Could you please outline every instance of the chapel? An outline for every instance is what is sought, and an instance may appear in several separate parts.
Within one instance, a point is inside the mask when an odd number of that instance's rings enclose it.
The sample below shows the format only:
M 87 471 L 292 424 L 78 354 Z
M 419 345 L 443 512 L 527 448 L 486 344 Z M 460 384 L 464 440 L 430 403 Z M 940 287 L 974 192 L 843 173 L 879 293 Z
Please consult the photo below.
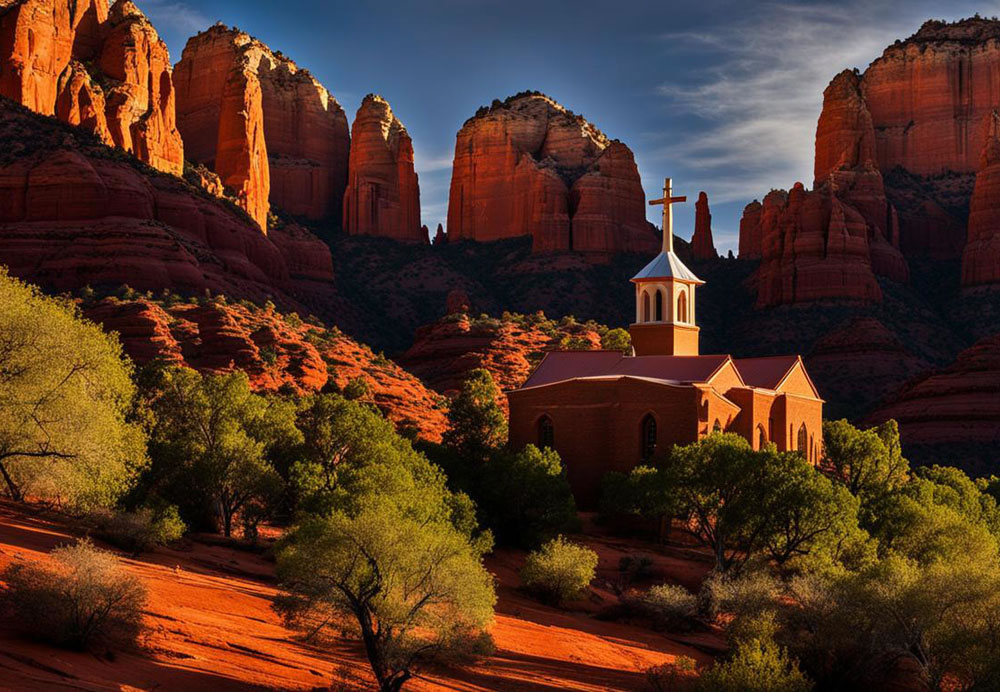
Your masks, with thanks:
M 596 509 L 602 477 L 610 471 L 626 472 L 673 445 L 689 444 L 717 432 L 734 432 L 746 438 L 756 450 L 772 442 L 779 451 L 800 451 L 811 463 L 818 463 L 822 452 L 822 416 L 823 402 L 799 355 L 737 359 L 729 355 L 702 355 L 699 349 L 699 328 L 696 323 L 696 291 L 704 283 L 674 254 L 671 205 L 687 198 L 672 197 L 671 181 L 667 178 L 663 198 L 649 204 L 664 204 L 663 245 L 661 252 L 631 280 L 635 289 L 635 322 L 630 326 L 632 354 L 615 351 L 555 351 L 547 354 L 522 387 L 508 392 L 511 444 L 516 450 L 528 444 L 555 449 L 565 464 L 571 488 L 581 509 Z

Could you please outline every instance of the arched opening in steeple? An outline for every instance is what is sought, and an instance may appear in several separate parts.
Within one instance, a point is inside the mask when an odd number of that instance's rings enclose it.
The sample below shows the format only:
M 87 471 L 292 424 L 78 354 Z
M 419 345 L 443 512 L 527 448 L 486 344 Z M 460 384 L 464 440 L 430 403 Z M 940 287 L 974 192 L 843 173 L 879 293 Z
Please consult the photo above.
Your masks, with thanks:
M 646 461 L 652 458 L 655 454 L 657 442 L 657 430 L 656 421 L 652 414 L 647 414 L 643 419 L 641 425 L 641 436 L 640 440 L 641 460 Z
M 688 309 L 686 292 L 682 290 L 677 301 L 677 322 L 685 323 L 688 322 Z
M 662 289 L 657 289 L 655 299 L 655 322 L 662 322 L 664 319 L 663 315 L 664 311 L 664 298 Z
M 548 414 L 539 419 L 537 426 L 537 431 L 538 447 L 541 449 L 554 448 L 554 426 L 552 421 Z
M 642 322 L 650 322 L 651 318 L 651 314 L 650 297 L 648 291 L 644 290 L 642 294 Z

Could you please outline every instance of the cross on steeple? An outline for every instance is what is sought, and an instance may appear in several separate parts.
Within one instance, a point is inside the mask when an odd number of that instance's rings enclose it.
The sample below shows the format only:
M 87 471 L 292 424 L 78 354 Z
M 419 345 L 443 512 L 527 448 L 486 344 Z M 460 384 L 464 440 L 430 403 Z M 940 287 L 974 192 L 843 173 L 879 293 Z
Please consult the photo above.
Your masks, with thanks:
M 663 205 L 663 240 L 662 251 L 665 253 L 673 253 L 673 220 L 672 205 L 676 203 L 682 203 L 688 201 L 686 196 L 672 197 L 672 182 L 671 178 L 666 178 L 663 191 L 663 198 L 649 201 L 649 205 Z

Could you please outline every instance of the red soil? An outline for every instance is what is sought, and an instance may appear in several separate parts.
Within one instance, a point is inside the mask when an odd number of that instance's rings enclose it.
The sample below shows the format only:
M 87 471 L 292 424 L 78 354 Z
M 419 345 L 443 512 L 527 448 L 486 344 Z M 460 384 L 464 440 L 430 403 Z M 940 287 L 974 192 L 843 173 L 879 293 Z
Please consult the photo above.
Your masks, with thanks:
M 119 689 L 182 689 L 186 692 L 263 688 L 308 689 L 339 683 L 338 689 L 367 689 L 371 683 L 367 665 L 356 642 L 338 638 L 322 648 L 299 641 L 270 608 L 270 599 L 276 594 L 272 564 L 256 554 L 190 541 L 177 549 L 161 549 L 138 560 L 125 559 L 126 566 L 147 583 L 151 598 L 145 615 L 149 633 L 144 650 L 103 655 L 65 651 L 22 639 L 4 623 L 0 631 L 0 688 L 21 690 L 66 687 L 88 690 Z M 515 589 L 522 555 L 503 551 L 488 562 L 497 577 L 499 601 L 494 632 L 497 654 L 472 668 L 444 671 L 412 681 L 413 690 L 536 690 L 540 689 L 627 690 L 645 688 L 645 668 L 685 655 L 705 664 L 711 657 L 699 650 L 718 650 L 721 641 L 716 633 L 675 637 L 628 625 L 601 621 L 588 615 L 614 599 L 602 585 L 614 575 L 620 556 L 637 551 L 639 544 L 606 537 L 585 539 L 602 557 L 591 599 L 570 611 L 559 611 L 537 603 Z M 0 505 L 0 569 L 17 560 L 44 560 L 49 550 L 72 539 L 72 532 L 64 525 L 5 503 Z M 707 561 L 685 559 L 677 549 L 654 549 L 644 548 L 654 559 L 654 570 L 667 578 L 693 586 L 710 567 Z

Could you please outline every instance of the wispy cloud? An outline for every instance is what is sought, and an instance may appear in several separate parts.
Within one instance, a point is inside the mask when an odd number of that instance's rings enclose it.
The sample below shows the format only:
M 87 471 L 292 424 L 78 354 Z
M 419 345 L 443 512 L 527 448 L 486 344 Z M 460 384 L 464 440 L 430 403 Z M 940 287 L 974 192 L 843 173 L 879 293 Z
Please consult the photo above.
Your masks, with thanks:
M 661 35 L 668 50 L 704 58 L 714 55 L 707 66 L 681 80 L 661 82 L 655 90 L 671 114 L 688 116 L 696 122 L 695 131 L 680 141 L 657 145 L 654 136 L 646 157 L 656 170 L 667 160 L 682 165 L 693 175 L 692 186 L 710 190 L 715 202 L 747 201 L 764 194 L 773 187 L 787 187 L 797 180 L 811 185 L 815 128 L 824 89 L 835 74 L 844 69 L 864 68 L 889 44 L 912 33 L 929 14 L 925 2 L 908 4 L 905 11 L 865 0 L 851 0 L 844 5 L 768 3 L 760 7 L 750 22 L 714 27 L 710 32 L 695 30 Z
M 151 19 L 156 26 L 162 28 L 169 28 L 189 35 L 207 28 L 213 23 L 208 17 L 188 3 L 175 0 L 141 0 L 140 7 Z

